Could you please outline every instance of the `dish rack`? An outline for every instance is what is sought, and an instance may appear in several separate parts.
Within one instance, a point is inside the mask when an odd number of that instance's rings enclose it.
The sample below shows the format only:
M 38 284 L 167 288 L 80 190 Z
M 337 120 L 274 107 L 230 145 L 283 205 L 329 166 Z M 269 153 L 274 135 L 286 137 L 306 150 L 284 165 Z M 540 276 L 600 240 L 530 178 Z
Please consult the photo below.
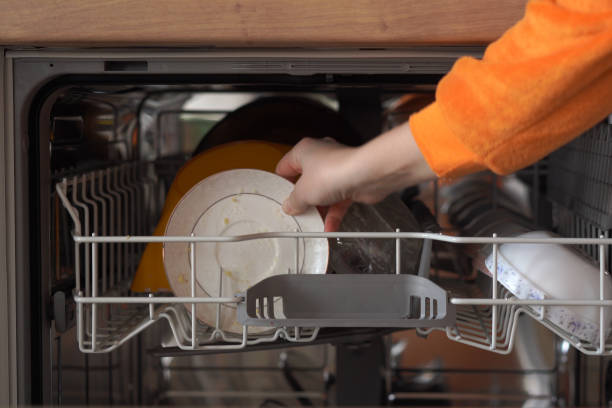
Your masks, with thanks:
M 444 330 L 448 339 L 501 354 L 512 352 L 519 317 L 524 314 L 532 317 L 587 355 L 612 355 L 612 338 L 605 337 L 604 308 L 612 306 L 612 300 L 604 299 L 603 288 L 606 249 L 612 244 L 612 238 L 543 238 L 459 237 L 435 233 L 407 232 L 337 232 L 331 233 L 275 232 L 236 236 L 155 236 L 143 234 L 145 221 L 136 209 L 145 204 L 148 183 L 152 181 L 151 163 L 132 163 L 64 178 L 56 184 L 56 193 L 73 223 L 75 291 L 72 295 L 76 308 L 77 342 L 82 353 L 103 353 L 112 351 L 152 325 L 164 319 L 169 325 L 176 345 L 180 350 L 201 351 L 243 350 L 265 343 L 310 343 L 315 341 L 321 330 L 332 327 L 414 328 L 425 337 L 433 330 Z M 195 244 L 244 241 L 267 238 L 295 239 L 308 238 L 358 238 L 395 240 L 395 273 L 380 275 L 276 275 L 232 297 L 199 297 L 195 296 Z M 600 300 L 523 300 L 515 298 L 497 282 L 498 246 L 505 243 L 595 245 L 599 248 Z M 423 276 L 400 275 L 402 241 L 411 239 L 443 242 L 450 245 L 491 244 L 494 252 L 491 293 L 484 294 L 456 279 L 440 281 L 440 286 Z M 191 268 L 190 272 L 191 296 L 175 297 L 171 295 L 130 294 L 130 281 L 145 243 L 181 242 L 190 244 Z M 600 308 L 600 331 L 598 344 L 587 343 L 575 337 L 544 317 L 544 309 L 549 306 L 592 306 Z M 227 333 L 218 326 L 221 305 L 235 305 L 242 334 Z M 215 304 L 217 308 L 217 324 L 208 326 L 193 318 L 196 305 L 203 303 Z M 269 332 L 255 335 L 248 331 L 253 326 L 271 327 Z M 109 220 L 114 222 L 115 228 L 105 229 Z M 278 309 L 278 298 L 282 298 L 282 314 Z M 128 235 L 133 230 L 140 235 Z

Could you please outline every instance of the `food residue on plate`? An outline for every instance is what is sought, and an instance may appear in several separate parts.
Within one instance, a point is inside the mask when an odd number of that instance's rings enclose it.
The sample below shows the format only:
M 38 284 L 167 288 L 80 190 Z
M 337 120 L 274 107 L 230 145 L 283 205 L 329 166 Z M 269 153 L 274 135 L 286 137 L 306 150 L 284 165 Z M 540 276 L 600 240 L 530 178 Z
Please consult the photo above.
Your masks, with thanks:
M 224 220 L 224 224 L 227 225 L 229 224 L 229 218 L 225 217 Z
M 178 277 L 179 284 L 180 283 L 187 283 L 187 281 L 184 274 L 180 274 Z
M 223 269 L 223 273 L 229 278 L 234 281 L 238 283 L 243 283 L 248 285 L 251 283 L 247 280 L 238 278 L 234 273 L 230 270 Z

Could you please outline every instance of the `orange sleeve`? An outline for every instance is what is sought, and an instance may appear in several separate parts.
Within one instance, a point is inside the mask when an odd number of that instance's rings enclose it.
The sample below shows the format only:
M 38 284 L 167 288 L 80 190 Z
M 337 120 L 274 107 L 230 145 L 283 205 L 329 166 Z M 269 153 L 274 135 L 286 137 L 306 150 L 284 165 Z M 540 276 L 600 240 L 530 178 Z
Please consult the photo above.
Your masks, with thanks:
M 528 5 L 523 19 L 487 48 L 482 60 L 466 57 L 460 58 L 437 86 L 436 101 L 410 118 L 410 127 L 417 143 L 431 167 L 440 177 L 453 178 L 487 168 L 501 174 L 511 173 L 540 159 L 594 125 L 612 112 L 612 0 L 531 0 Z

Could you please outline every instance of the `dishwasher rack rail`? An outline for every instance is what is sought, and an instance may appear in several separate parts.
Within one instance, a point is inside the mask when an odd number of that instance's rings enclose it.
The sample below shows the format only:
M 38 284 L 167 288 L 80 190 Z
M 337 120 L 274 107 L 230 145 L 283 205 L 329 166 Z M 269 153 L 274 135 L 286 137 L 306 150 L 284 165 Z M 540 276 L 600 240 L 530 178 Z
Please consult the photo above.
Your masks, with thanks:
M 612 306 L 612 299 L 604 299 L 605 259 L 606 249 L 612 245 L 612 238 L 528 238 L 488 237 L 459 237 L 433 233 L 407 232 L 336 232 L 332 233 L 274 232 L 237 236 L 202 236 L 96 235 L 93 225 L 89 225 L 91 216 L 80 217 L 77 208 L 81 202 L 73 195 L 68 194 L 68 186 L 89 180 L 87 175 L 63 180 L 56 184 L 56 191 L 74 224 L 75 268 L 76 288 L 73 295 L 76 306 L 77 341 L 83 353 L 99 353 L 112 351 L 156 322 L 166 320 L 171 328 L 177 347 L 182 350 L 240 350 L 259 344 L 280 341 L 307 344 L 315 340 L 322 327 L 341 327 L 326 317 L 325 310 L 319 310 L 306 325 L 283 325 L 283 320 L 267 314 L 260 304 L 250 316 L 249 323 L 242 319 L 242 333 L 237 335 L 220 329 L 217 321 L 215 327 L 207 326 L 194 318 L 196 305 L 205 303 L 217 305 L 217 313 L 222 304 L 245 306 L 250 291 L 258 285 L 234 297 L 201 297 L 195 296 L 195 244 L 216 242 L 229 242 L 273 238 L 291 239 L 310 238 L 342 238 L 391 239 L 396 241 L 395 270 L 386 275 L 366 275 L 385 277 L 396 276 L 400 279 L 425 281 L 426 293 L 411 292 L 409 283 L 404 295 L 408 302 L 416 298 L 418 307 L 413 310 L 408 307 L 404 320 L 397 318 L 382 322 L 373 321 L 374 316 L 366 316 L 357 327 L 415 328 L 424 336 L 433 330 L 444 330 L 449 339 L 475 347 L 503 354 L 512 352 L 519 316 L 525 314 L 537 320 L 585 354 L 600 355 L 612 355 L 612 338 L 607 338 L 604 323 L 604 308 Z M 497 282 L 497 264 L 500 245 L 506 243 L 581 245 L 597 245 L 599 249 L 600 299 L 569 300 L 565 299 L 523 300 L 514 297 Z M 453 245 L 476 244 L 491 244 L 493 251 L 492 289 L 490 293 L 478 297 L 460 296 L 451 288 L 440 288 L 425 277 L 399 274 L 401 262 L 400 253 L 401 241 L 415 239 L 444 242 Z M 98 261 L 101 250 L 106 246 L 113 246 L 137 261 L 138 249 L 151 242 L 187 242 L 191 249 L 191 296 L 183 297 L 145 295 L 136 296 L 129 292 L 130 271 L 135 269 L 126 262 L 117 263 L 116 267 L 130 269 L 116 274 L 127 278 L 113 286 L 108 284 L 113 269 L 108 263 L 105 270 L 100 270 Z M 600 308 L 599 341 L 595 344 L 580 340 L 545 318 L 544 309 L 552 306 L 591 306 Z M 249 324 L 269 326 L 271 330 L 267 334 L 251 335 Z M 81 262 L 78 258 L 83 247 L 87 255 L 84 270 L 80 271 Z M 118 200 L 132 198 L 128 193 L 123 196 L 108 194 Z M 320 275 L 323 284 L 327 278 L 332 279 L 340 275 Z M 290 279 L 302 279 L 309 275 L 289 275 Z M 255 296 L 262 299 L 268 297 L 265 291 Z M 126 207 L 136 202 L 126 201 L 119 203 Z M 85 285 L 80 281 L 81 272 L 85 275 Z M 138 200 L 138 189 L 134 189 L 134 199 Z M 363 275 L 343 275 L 347 278 Z M 442 308 L 449 313 L 435 311 Z M 447 306 L 434 308 L 434 304 Z M 270 293 L 270 297 L 279 295 Z

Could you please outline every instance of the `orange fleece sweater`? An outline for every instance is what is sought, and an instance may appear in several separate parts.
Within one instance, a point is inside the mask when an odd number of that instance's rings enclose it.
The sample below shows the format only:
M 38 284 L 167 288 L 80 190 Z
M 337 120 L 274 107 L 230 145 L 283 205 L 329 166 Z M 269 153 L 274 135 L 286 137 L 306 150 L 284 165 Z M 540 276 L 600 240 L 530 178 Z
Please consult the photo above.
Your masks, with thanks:
M 431 167 L 440 177 L 453 178 L 487 168 L 497 173 L 507 174 L 533 163 L 574 138 L 612 113 L 612 0 L 533 0 L 528 3 L 524 17 L 498 40 L 490 44 L 481 60 L 468 57 L 460 58 L 437 86 L 436 101 L 410 118 L 410 127 L 417 143 Z

